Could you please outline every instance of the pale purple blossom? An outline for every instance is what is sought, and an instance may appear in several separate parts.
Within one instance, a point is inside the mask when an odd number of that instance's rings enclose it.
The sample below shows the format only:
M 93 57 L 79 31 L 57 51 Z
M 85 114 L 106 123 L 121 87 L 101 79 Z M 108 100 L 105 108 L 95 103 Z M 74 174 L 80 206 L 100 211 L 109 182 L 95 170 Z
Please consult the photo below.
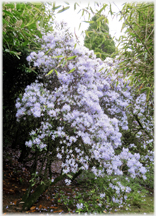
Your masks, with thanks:
M 26 140 L 25 145 L 31 148 L 33 143 L 32 142 L 31 140 L 27 141 Z
M 101 196 L 99 197 L 104 198 L 105 197 L 105 193 L 99 195 Z
M 83 208 L 83 204 L 81 203 L 79 204 L 78 202 L 76 206 L 78 210 L 79 209 L 82 209 Z
M 26 121 L 28 116 L 33 121 L 35 116 L 40 124 L 39 128 L 34 128 L 34 132 L 29 133 L 31 140 L 24 142 L 26 146 L 30 147 L 34 144 L 41 149 L 46 148 L 48 143 L 57 150 L 56 153 L 57 158 L 61 159 L 65 157 L 64 163 L 62 163 L 63 173 L 77 172 L 79 169 L 88 170 L 91 161 L 95 161 L 90 170 L 94 173 L 95 178 L 103 174 L 110 175 L 123 175 L 121 168 L 123 163 L 127 165 L 129 174 L 133 177 L 140 176 L 145 179 L 146 168 L 142 166 L 140 159 L 145 161 L 150 160 L 154 160 L 153 154 L 149 152 L 149 156 L 143 156 L 137 153 L 132 154 L 130 150 L 122 146 L 122 130 L 129 130 L 129 125 L 128 118 L 133 119 L 133 114 L 139 115 L 140 121 L 144 128 L 152 135 L 153 125 L 152 118 L 147 109 L 146 102 L 146 95 L 142 94 L 137 97 L 128 83 L 120 73 L 116 74 L 115 72 L 120 60 L 107 58 L 104 62 L 100 59 L 97 59 L 94 53 L 87 48 L 79 45 L 74 48 L 76 42 L 63 31 L 55 31 L 50 34 L 44 35 L 40 41 L 42 45 L 42 51 L 37 52 L 33 52 L 27 57 L 27 61 L 34 64 L 38 69 L 38 74 L 35 82 L 27 86 L 21 98 L 18 98 L 15 105 L 17 109 L 16 117 L 18 121 L 22 118 Z M 119 188 L 110 183 L 109 187 L 115 191 L 116 196 L 112 197 L 113 202 L 121 204 L 120 193 L 125 191 L 126 193 L 130 193 L 130 188 L 119 185 Z M 76 57 L 69 61 L 63 62 L 61 59 L 70 57 L 76 55 Z M 147 138 L 139 144 L 140 146 L 147 145 L 149 140 Z M 96 162 L 100 163 L 102 169 L 100 170 L 95 166 Z M 122 153 L 116 154 L 115 150 L 120 147 Z M 137 134 L 139 139 L 143 137 L 143 131 Z M 58 71 L 54 71 L 49 75 L 46 74 L 54 68 Z M 68 73 L 72 68 L 76 68 L 73 73 Z M 78 209 L 82 208 L 83 204 L 77 204 Z M 100 197 L 103 198 L 106 196 L 104 192 Z M 132 143 L 129 148 L 136 147 Z M 136 121 L 132 123 L 136 128 Z M 63 57 L 57 58 L 58 54 Z M 65 182 L 69 184 L 70 179 Z M 119 84 L 117 86 L 117 80 L 119 80 Z

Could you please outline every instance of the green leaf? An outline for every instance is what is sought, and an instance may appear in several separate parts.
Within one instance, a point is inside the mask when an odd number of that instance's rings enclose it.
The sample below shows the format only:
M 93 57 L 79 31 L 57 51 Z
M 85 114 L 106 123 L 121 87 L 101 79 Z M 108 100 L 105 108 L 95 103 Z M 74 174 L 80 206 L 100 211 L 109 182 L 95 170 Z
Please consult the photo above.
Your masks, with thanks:
M 65 59 L 62 66 L 63 68 L 67 63 L 67 61 Z
M 57 66 L 56 68 L 58 68 L 64 61 L 65 63 L 64 57 Z
M 103 70 L 104 68 L 103 66 L 99 71 L 99 72 Z
M 101 52 L 95 52 L 94 51 L 95 55 L 100 55 L 101 58 Z
M 66 1 L 65 4 L 69 5 L 68 1 L 67 3 Z
M 90 8 L 91 12 L 94 14 L 95 14 L 91 6 Z
M 9 8 L 13 9 L 15 7 L 14 3 L 8 3 L 10 4 L 5 4 L 6 7 Z M 4 5 L 3 4 L 3 6 L 4 6 Z
M 84 16 L 84 10 L 82 10 L 82 16 Z
M 56 69 L 54 69 L 55 72 L 58 77 L 58 73 Z
M 41 181 L 41 185 L 44 184 L 45 184 L 44 181 Z
M 25 25 L 25 27 L 27 27 L 33 24 L 34 24 L 34 21 L 36 26 L 36 24 L 35 20 L 33 20 L 33 21 Z
M 68 174 L 67 175 L 68 177 L 72 179 L 74 177 L 72 175 Z
M 147 91 L 147 95 L 146 100 L 147 102 L 149 100 L 150 92 L 150 87 Z
M 46 55 L 50 52 L 51 48 L 44 54 Z
M 3 13 L 4 13 L 9 16 L 12 17 L 13 17 L 13 14 L 11 12 L 4 10 L 3 9 Z
M 79 30 L 81 26 L 81 22 L 79 25 Z
M 9 25 L 9 22 L 5 19 L 3 17 L 3 24 L 5 24 Z
M 82 21 L 86 23 L 91 23 L 89 24 L 94 23 L 96 22 L 93 21 Z
M 74 10 L 76 10 L 76 3 L 74 3 Z
M 113 15 L 111 4 L 110 2 L 110 10 L 109 10 L 112 16 L 112 13 Z
M 31 2 L 31 4 L 37 6 L 41 6 L 43 4 L 39 2 Z
M 53 56 L 50 58 L 59 58 L 57 59 L 64 57 L 61 55 L 57 56 Z
M 67 60 L 70 60 L 76 58 L 78 56 L 70 56 L 72 57 L 68 57 Z
M 69 6 L 67 7 L 66 7 L 58 11 L 57 13 L 61 13 L 69 9 L 71 7 Z
M 146 61 L 147 57 L 147 51 L 144 56 L 144 61 Z
M 56 10 L 62 6 L 60 5 L 56 7 L 53 7 L 53 10 Z
M 55 69 L 53 69 L 49 71 L 48 74 L 44 75 L 46 76 L 50 75 L 53 71 Z
M 150 87 L 146 87 L 144 88 L 143 88 L 139 91 L 142 93 L 146 91 L 148 91 L 146 92 L 150 91 Z
M 20 56 L 21 52 L 12 51 L 8 49 L 4 49 L 6 50 L 4 51 L 14 55 L 19 59 L 20 59 L 19 54 Z
M 73 72 L 73 70 L 74 72 L 76 68 L 72 68 L 68 73 L 69 74 Z
M 102 16 L 100 17 L 95 21 L 98 22 L 102 20 L 106 18 L 103 16 Z
M 81 11 L 81 9 L 80 9 L 77 14 L 79 14 Z
M 103 10 L 105 10 L 105 8 L 109 5 L 105 4 L 98 12 L 99 15 Z

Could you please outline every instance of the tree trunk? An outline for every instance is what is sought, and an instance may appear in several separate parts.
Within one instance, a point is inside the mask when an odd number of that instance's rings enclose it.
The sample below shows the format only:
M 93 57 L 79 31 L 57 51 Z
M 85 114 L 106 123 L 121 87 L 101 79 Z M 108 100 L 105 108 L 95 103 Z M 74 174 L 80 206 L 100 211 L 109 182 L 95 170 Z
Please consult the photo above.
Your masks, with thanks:
M 23 197 L 22 200 L 24 201 L 23 210 L 29 210 L 34 203 L 39 199 L 40 195 L 42 195 L 48 188 L 50 186 L 54 185 L 58 182 L 68 176 L 66 174 L 62 174 L 64 175 L 59 176 L 56 178 L 55 178 L 54 182 L 52 182 L 49 180 L 45 182 L 41 186 L 41 183 L 36 189 L 32 195 L 30 195 L 30 191 L 31 187 L 29 187 L 28 192 L 27 190 Z M 72 179 L 72 181 L 79 175 L 82 173 L 82 170 L 80 170 L 76 173 L 75 173 Z
M 54 185 L 59 181 L 66 177 L 66 174 L 59 176 L 53 181 L 55 182 L 50 182 L 50 180 L 46 182 L 44 182 L 44 184 L 38 186 L 34 192 L 31 196 L 23 196 L 24 205 L 23 206 L 23 210 L 29 210 L 34 203 L 39 199 L 40 195 L 41 195 L 46 191 L 48 187 Z

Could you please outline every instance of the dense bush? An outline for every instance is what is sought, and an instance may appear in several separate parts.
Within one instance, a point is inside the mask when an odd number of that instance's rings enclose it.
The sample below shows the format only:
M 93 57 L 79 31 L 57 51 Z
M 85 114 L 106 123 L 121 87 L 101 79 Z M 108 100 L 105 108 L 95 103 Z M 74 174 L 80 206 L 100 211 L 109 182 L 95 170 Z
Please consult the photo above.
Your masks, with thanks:
M 40 122 L 38 127 L 30 131 L 30 139 L 25 142 L 26 146 L 31 148 L 37 152 L 41 151 L 49 163 L 46 168 L 50 166 L 50 162 L 56 157 L 62 160 L 62 174 L 67 174 L 66 183 L 70 185 L 73 174 L 77 173 L 81 170 L 89 170 L 93 173 L 94 179 L 101 177 L 108 179 L 107 185 L 108 189 L 106 192 L 108 194 L 101 197 L 106 200 L 109 208 L 109 203 L 115 203 L 119 205 L 126 201 L 126 197 L 122 195 L 131 191 L 129 187 L 123 186 L 118 180 L 117 184 L 110 181 L 109 176 L 116 176 L 124 175 L 126 180 L 127 176 L 134 178 L 139 175 L 141 178 L 146 179 L 147 168 L 145 151 L 153 141 L 152 137 L 153 123 L 152 117 L 146 103 L 146 96 L 144 94 L 137 96 L 122 76 L 122 74 L 115 75 L 114 71 L 119 67 L 119 60 L 106 59 L 103 63 L 102 59 L 97 59 L 94 52 L 76 44 L 71 34 L 66 30 L 59 29 L 52 34 L 43 35 L 42 39 L 38 40 L 42 43 L 42 50 L 38 52 L 33 52 L 26 58 L 30 65 L 39 68 L 39 73 L 35 82 L 25 88 L 24 94 L 19 97 L 16 102 L 17 111 L 16 116 L 18 121 L 35 121 Z M 123 146 L 126 132 L 135 134 L 134 138 L 138 138 L 140 145 L 138 149 L 143 149 L 140 153 L 128 148 L 133 147 L 133 143 Z M 135 117 L 137 121 L 132 121 L 130 126 L 129 119 Z M 110 190 L 115 196 L 110 196 Z

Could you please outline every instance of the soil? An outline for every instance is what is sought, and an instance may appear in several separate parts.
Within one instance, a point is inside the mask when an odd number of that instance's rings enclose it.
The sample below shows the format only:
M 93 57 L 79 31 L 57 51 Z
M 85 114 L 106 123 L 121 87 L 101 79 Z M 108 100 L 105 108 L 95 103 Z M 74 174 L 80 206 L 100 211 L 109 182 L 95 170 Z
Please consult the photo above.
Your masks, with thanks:
M 18 212 L 27 213 L 32 213 L 32 212 L 36 213 L 40 212 L 61 213 L 68 213 L 66 206 L 60 204 L 54 197 L 57 192 L 58 194 L 60 190 L 64 190 L 68 193 L 72 190 L 72 186 L 66 186 L 63 180 L 59 182 L 54 186 L 49 187 L 39 198 L 37 202 L 31 207 L 29 211 L 23 211 L 22 208 L 23 206 L 22 197 L 28 188 L 30 183 L 29 182 L 31 178 L 31 175 L 28 163 L 26 167 L 21 163 L 17 161 L 20 155 L 20 151 L 8 147 L 4 149 L 3 154 L 3 213 L 20 213 Z M 60 172 L 61 172 L 61 161 L 54 161 L 56 162 L 52 163 L 51 169 L 54 174 L 53 173 L 53 178 L 54 178 L 58 177 Z M 35 189 L 35 186 L 31 192 L 32 194 Z M 38 163 L 38 170 L 40 166 Z

